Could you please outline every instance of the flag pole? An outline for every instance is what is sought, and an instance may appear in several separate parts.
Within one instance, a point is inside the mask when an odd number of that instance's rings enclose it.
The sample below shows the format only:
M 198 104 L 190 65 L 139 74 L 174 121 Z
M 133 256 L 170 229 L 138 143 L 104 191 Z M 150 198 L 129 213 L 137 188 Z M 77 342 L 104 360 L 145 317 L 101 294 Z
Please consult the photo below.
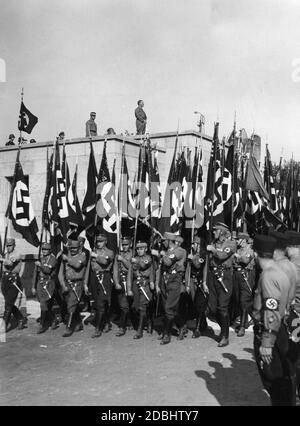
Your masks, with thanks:
M 235 163 L 236 157 L 236 111 L 235 114 L 234 120 L 233 139 L 233 162 L 232 167 L 231 186 L 232 195 L 231 206 L 231 239 L 233 239 L 234 223 L 234 209 L 235 199 L 234 201 L 235 191 L 234 187 L 235 181 L 235 176 L 237 168 L 237 166 Z

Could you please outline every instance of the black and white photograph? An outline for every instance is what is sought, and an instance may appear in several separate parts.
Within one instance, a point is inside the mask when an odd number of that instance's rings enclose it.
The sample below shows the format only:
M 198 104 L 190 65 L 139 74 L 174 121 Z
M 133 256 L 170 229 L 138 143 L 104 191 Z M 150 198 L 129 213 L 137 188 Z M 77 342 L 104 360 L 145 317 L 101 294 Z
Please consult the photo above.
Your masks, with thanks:
M 200 422 L 202 406 L 300 406 L 300 1 L 291 0 L 0 0 L 0 404 L 4 407 L 93 407 L 86 419 L 89 423 L 137 423 L 151 421 Z

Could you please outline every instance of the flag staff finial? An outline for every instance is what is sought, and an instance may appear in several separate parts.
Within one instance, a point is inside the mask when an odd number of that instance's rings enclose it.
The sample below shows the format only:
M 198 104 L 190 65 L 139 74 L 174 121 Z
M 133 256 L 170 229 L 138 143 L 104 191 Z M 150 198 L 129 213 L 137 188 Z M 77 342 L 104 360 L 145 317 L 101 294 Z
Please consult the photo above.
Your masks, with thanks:
M 24 93 L 24 89 L 22 86 L 21 97 L 21 102 L 23 102 Z

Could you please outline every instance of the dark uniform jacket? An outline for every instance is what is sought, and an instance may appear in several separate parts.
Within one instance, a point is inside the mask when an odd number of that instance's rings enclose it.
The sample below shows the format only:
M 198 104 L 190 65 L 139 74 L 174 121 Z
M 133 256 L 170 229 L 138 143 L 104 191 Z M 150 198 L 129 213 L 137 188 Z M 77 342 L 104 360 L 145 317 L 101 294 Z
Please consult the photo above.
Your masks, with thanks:
M 126 252 L 120 252 L 121 257 L 122 255 L 122 260 L 118 261 L 116 256 L 115 259 L 113 269 L 113 277 L 115 284 L 121 284 L 122 280 L 126 278 L 126 282 L 127 288 L 131 288 L 131 278 L 132 266 L 131 262 L 132 256 L 132 251 L 130 250 Z
M 255 292 L 253 315 L 254 320 L 263 324 L 262 343 L 262 347 L 273 347 L 275 343 L 277 334 L 281 326 L 282 320 L 286 314 L 292 301 L 291 294 L 291 284 L 288 277 L 279 266 L 275 265 L 263 271 L 262 272 L 259 279 L 258 286 Z
M 95 121 L 91 119 L 89 119 L 86 123 L 86 137 L 95 136 L 97 136 L 97 125 Z
M 210 263 L 212 267 L 221 267 L 227 269 L 231 268 L 234 260 L 233 255 L 236 251 L 236 243 L 235 241 L 228 238 L 223 242 L 221 242 L 217 241 L 213 244 L 216 249 L 216 252 L 212 253 L 212 257 Z
M 81 252 L 73 256 L 69 254 L 67 259 L 64 263 L 65 267 L 64 272 L 64 277 L 65 281 L 83 281 L 85 276 L 86 265 L 87 261 L 86 260 L 86 256 L 84 252 Z
M 295 291 L 295 297 L 293 302 L 293 306 L 296 311 L 296 312 L 300 314 L 300 256 L 293 256 L 295 257 L 291 257 L 290 260 L 296 267 L 297 273 L 297 283 Z
M 96 250 L 96 256 L 92 255 L 91 269 L 96 273 L 107 272 L 111 271 L 113 264 L 114 256 L 114 252 L 106 247 L 104 247 L 104 248 Z
M 132 267 L 133 271 L 133 276 L 135 279 L 139 277 L 142 277 L 149 281 L 154 281 L 152 263 L 152 259 L 150 255 L 146 254 L 142 256 L 135 256 L 136 262 L 137 263 L 133 263 Z

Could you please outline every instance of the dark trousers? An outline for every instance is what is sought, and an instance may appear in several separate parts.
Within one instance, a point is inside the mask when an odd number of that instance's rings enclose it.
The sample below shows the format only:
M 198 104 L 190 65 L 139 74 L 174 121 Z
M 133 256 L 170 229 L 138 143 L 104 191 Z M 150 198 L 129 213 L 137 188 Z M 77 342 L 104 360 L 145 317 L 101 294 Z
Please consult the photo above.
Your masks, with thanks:
M 252 307 L 253 303 L 253 295 L 252 291 L 254 287 L 255 281 L 255 271 L 251 270 L 247 271 L 247 270 L 242 271 L 236 270 L 235 273 L 235 278 L 237 286 L 239 304 L 240 310 L 244 310 L 249 312 Z M 247 280 L 247 284 L 246 282 L 244 276 Z
M 111 273 L 108 271 L 104 272 L 102 278 L 96 276 L 96 272 L 92 271 L 90 279 L 90 285 L 91 291 L 94 301 L 94 306 L 97 313 L 103 314 L 104 312 L 108 313 L 111 303 L 112 284 L 111 279 Z M 101 280 L 102 284 L 100 284 L 99 279 Z
M 229 316 L 229 306 L 233 288 L 233 275 L 231 269 L 224 270 L 222 280 L 227 290 L 227 292 L 224 290 L 221 284 L 218 280 L 214 271 L 210 271 L 209 277 L 210 277 L 209 281 L 210 299 L 213 299 L 211 305 L 214 306 L 214 313 L 225 316 Z
M 173 320 L 176 316 L 178 311 L 179 303 L 181 292 L 182 278 L 182 274 L 177 273 L 175 274 L 168 274 L 165 281 L 162 286 L 162 294 L 164 305 L 165 315 L 168 320 Z
M 18 274 L 11 274 L 4 272 L 2 276 L 1 287 L 2 292 L 5 302 L 5 310 L 10 310 L 15 316 L 19 317 L 23 317 L 19 310 L 15 305 L 16 300 L 19 292 L 17 286 L 22 292 L 23 288 L 20 278 Z
M 288 357 L 289 342 L 288 335 L 285 325 L 282 324 L 278 333 L 275 344 L 272 350 L 272 359 L 269 365 L 262 362 L 259 352 L 259 348 L 261 345 L 261 333 L 254 326 L 254 354 L 260 376 L 264 387 L 268 391 L 273 406 L 290 406 L 295 405 L 295 374 L 293 366 Z

